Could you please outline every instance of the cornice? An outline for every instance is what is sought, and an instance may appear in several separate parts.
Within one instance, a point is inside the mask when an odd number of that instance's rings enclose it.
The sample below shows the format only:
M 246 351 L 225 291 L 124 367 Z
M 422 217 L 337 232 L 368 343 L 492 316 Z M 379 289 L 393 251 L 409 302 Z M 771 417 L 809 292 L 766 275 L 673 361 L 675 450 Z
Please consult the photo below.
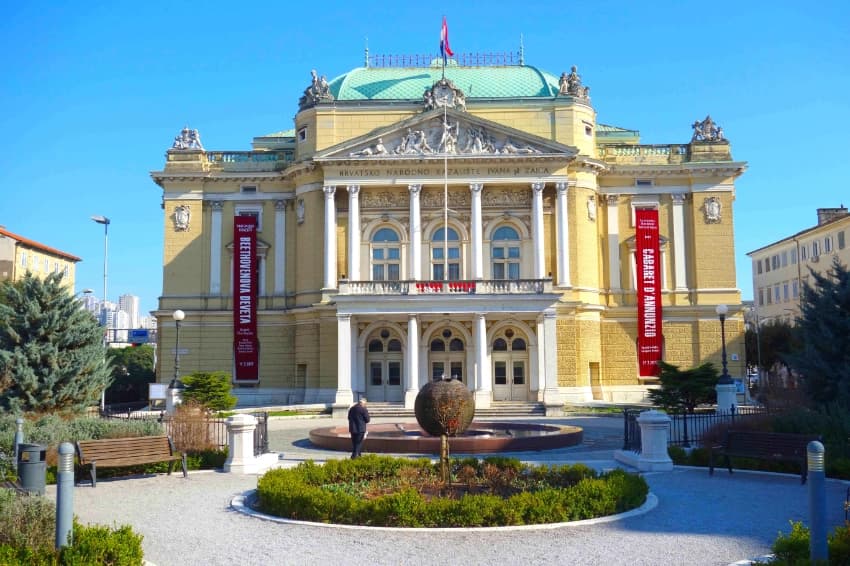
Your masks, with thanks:
M 692 163 L 672 164 L 610 164 L 603 174 L 607 176 L 685 176 L 689 177 L 707 175 L 728 177 L 729 176 L 738 177 L 746 170 L 747 166 L 746 162 L 725 162 L 719 163 L 696 162 Z

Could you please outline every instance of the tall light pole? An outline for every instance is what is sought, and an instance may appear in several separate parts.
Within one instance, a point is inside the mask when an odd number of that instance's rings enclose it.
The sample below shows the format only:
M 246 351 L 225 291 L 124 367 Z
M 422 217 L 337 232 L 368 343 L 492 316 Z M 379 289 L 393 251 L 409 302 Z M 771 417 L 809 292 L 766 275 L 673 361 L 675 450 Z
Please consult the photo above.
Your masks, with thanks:
M 179 357 L 180 353 L 179 348 L 179 341 L 180 323 L 185 317 L 184 311 L 177 309 L 172 314 L 176 327 L 175 349 L 174 360 L 174 372 L 173 377 L 169 385 L 169 389 L 183 389 L 184 387 L 183 383 L 179 380 Z
M 104 337 L 103 342 L 105 350 L 108 346 L 108 329 L 106 325 L 105 304 L 107 300 L 108 246 L 108 227 L 111 221 L 105 216 L 94 215 L 90 217 L 95 222 L 104 226 L 104 251 L 103 284 L 103 302 L 101 306 L 101 311 L 103 319 L 104 329 Z M 105 387 L 101 396 L 101 411 L 105 411 Z M 107 354 L 104 349 L 104 356 Z
M 722 351 L 722 373 L 718 382 L 720 384 L 728 385 L 733 383 L 733 381 L 728 373 L 727 364 L 726 342 L 725 335 L 725 321 L 728 310 L 728 306 L 724 304 L 718 304 L 715 309 L 720 321 L 721 329 Z

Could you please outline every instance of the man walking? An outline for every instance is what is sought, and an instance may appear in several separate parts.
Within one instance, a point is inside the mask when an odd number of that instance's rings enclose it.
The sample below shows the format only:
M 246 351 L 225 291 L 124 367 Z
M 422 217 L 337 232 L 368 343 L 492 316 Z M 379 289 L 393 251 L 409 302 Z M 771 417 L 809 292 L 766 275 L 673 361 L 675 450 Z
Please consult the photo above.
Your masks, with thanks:
M 367 399 L 361 398 L 358 402 L 350 408 L 348 413 L 349 429 L 353 448 L 351 456 L 353 460 L 361 455 L 362 445 L 366 435 L 367 429 L 367 425 L 370 421 L 370 416 L 366 407 Z

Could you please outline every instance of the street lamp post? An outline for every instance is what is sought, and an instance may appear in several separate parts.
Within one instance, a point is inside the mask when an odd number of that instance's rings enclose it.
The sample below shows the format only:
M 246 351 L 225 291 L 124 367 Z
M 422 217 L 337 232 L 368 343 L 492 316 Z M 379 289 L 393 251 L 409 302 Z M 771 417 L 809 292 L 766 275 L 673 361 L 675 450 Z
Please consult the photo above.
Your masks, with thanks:
M 103 275 L 103 301 L 101 307 L 101 314 L 104 326 L 104 336 L 103 341 L 105 356 L 108 345 L 108 329 L 106 326 L 106 318 L 104 309 L 107 301 L 108 246 L 108 227 L 110 223 L 110 219 L 104 216 L 94 215 L 90 218 L 95 222 L 104 226 L 104 252 Z M 101 396 L 101 411 L 105 411 L 105 388 Z
M 174 372 L 173 377 L 169 385 L 169 389 L 183 389 L 184 387 L 183 383 L 179 380 L 179 358 L 180 354 L 179 347 L 179 341 L 180 323 L 185 317 L 184 311 L 177 309 L 172 314 L 172 318 L 174 319 L 176 327 L 175 349 L 174 362 Z
M 725 321 L 728 310 L 728 306 L 724 304 L 719 304 L 715 309 L 720 321 L 721 331 L 722 353 L 722 373 L 718 383 L 726 385 L 734 383 L 728 372 L 727 363 L 726 343 L 725 334 Z

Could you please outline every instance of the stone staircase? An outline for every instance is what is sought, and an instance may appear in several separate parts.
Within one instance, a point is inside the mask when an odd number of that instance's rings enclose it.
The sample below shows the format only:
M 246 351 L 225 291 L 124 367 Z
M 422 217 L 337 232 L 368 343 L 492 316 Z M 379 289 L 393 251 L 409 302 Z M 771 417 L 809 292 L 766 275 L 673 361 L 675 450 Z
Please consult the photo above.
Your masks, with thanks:
M 492 403 L 490 408 L 482 409 L 476 409 L 475 418 L 479 420 L 484 420 L 505 417 L 541 417 L 545 415 L 545 406 L 539 402 L 509 402 L 501 401 Z M 370 401 L 367 406 L 371 417 L 394 417 L 415 420 L 414 409 L 406 409 L 401 403 L 375 402 Z

